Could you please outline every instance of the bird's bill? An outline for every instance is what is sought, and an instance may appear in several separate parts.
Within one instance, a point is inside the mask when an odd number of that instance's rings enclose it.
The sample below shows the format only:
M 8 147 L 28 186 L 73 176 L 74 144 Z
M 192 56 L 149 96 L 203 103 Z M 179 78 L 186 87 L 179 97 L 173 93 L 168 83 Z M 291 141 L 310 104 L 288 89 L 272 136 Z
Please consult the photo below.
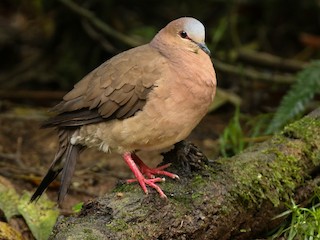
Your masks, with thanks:
M 197 43 L 201 50 L 202 50 L 207 54 L 210 56 L 211 54 L 210 50 L 208 48 L 205 43 Z

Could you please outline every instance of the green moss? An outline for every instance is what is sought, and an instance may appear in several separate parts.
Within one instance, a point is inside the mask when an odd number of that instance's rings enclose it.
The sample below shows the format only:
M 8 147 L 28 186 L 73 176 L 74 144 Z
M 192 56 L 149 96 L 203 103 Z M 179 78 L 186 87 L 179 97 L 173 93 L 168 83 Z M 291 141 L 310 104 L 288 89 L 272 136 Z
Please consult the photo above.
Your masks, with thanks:
M 186 208 L 191 208 L 189 207 L 192 202 L 192 200 L 190 192 L 185 192 L 183 195 L 183 192 L 178 192 L 180 193 L 175 193 L 171 196 L 170 197 L 171 203 L 176 205 L 180 205 Z
M 133 184 L 129 184 L 123 183 L 125 184 L 117 185 L 113 190 L 113 192 L 131 192 L 135 191 L 136 187 L 136 184 L 132 183 Z
M 181 185 L 181 182 L 178 180 L 174 180 L 168 179 L 168 180 L 167 182 L 167 178 L 166 181 L 163 183 L 159 184 L 160 187 L 166 192 L 170 193 L 175 192 L 180 190 L 179 185 Z
M 200 188 L 198 187 L 202 185 L 205 184 L 206 181 L 204 179 L 201 175 L 195 175 L 192 180 L 191 185 L 192 183 L 193 187 Z
M 231 162 L 229 166 L 231 170 L 234 180 L 239 182 L 234 187 L 233 192 L 243 203 L 249 207 L 251 202 L 258 203 L 265 199 L 270 200 L 276 207 L 283 201 L 288 201 L 295 188 L 303 183 L 306 176 L 305 171 L 305 167 L 300 160 L 303 157 L 310 159 L 316 166 L 320 164 L 320 134 L 315 134 L 315 132 L 320 132 L 320 121 L 310 117 L 306 117 L 298 121 L 289 125 L 279 134 L 275 136 L 267 143 L 269 147 L 262 152 L 258 149 L 251 148 L 245 153 L 246 159 L 241 159 L 242 155 L 229 159 Z M 295 149 L 301 149 L 297 152 Z
M 319 149 L 312 151 L 311 151 L 310 155 L 309 155 L 314 165 L 316 166 L 320 165 L 320 147 Z
M 92 229 L 84 228 L 83 231 L 84 236 L 83 237 L 84 240 L 96 240 L 101 239 L 96 235 L 95 235 L 94 231 Z
M 233 175 L 229 177 L 233 177 L 236 183 L 233 188 L 231 192 L 235 194 L 244 205 L 248 205 L 252 202 L 256 202 L 260 198 L 264 198 L 264 197 L 259 190 L 260 190 L 259 182 L 259 178 L 261 174 L 258 167 L 253 164 L 245 164 L 248 162 L 252 162 L 251 158 L 255 156 L 247 153 L 247 159 L 239 159 L 233 158 L 229 159 L 229 163 L 230 171 Z
M 303 174 L 302 176 L 303 171 L 300 164 L 299 159 L 293 155 L 283 153 L 277 149 L 270 149 L 270 154 L 271 152 L 275 155 L 276 159 L 273 161 L 267 163 L 268 170 L 267 173 L 269 177 L 268 182 L 266 186 L 265 191 L 267 191 L 268 197 L 272 203 L 276 206 L 283 200 L 288 201 L 290 198 L 293 191 L 297 186 L 301 184 L 304 179 Z
M 91 234 L 92 232 L 92 230 L 90 229 L 84 228 L 83 231 L 83 233 L 87 234 Z
M 298 139 L 301 139 L 307 142 L 312 142 L 319 141 L 320 137 L 319 134 L 315 134 L 315 130 L 320 130 L 320 120 L 312 117 L 306 116 L 300 120 L 293 123 L 285 127 L 283 131 L 282 130 L 282 135 Z
M 307 116 L 302 119 L 287 126 L 286 126 L 282 132 L 282 136 L 283 135 L 290 138 L 304 140 L 302 141 L 307 142 L 310 147 L 309 149 L 303 149 L 305 150 L 305 154 L 310 158 L 315 166 L 319 165 L 320 163 L 320 134 L 314 134 L 318 132 L 320 132 L 320 119 L 313 118 L 308 116 Z
M 193 193 L 191 197 L 194 201 L 195 200 L 200 198 L 204 195 L 203 194 L 202 192 L 195 192 L 197 193 Z
M 79 218 L 71 217 L 72 220 L 70 222 L 70 218 L 64 218 L 60 220 L 57 226 L 52 233 L 49 239 L 68 239 L 73 240 L 75 239 L 94 240 L 104 239 L 105 231 L 103 228 L 105 223 L 101 221 L 93 218 L 96 216 L 88 216 L 85 218 Z
M 239 181 L 234 190 L 234 191 L 240 198 L 245 205 L 250 205 L 251 201 L 256 204 L 265 199 L 269 199 L 277 207 L 283 199 L 288 200 L 290 196 L 290 192 L 302 181 L 301 173 L 301 169 L 299 166 L 298 160 L 295 156 L 282 153 L 278 148 L 270 148 L 266 151 L 262 155 L 258 153 L 246 154 L 247 157 L 251 155 L 251 158 L 245 160 L 251 162 L 246 165 L 245 161 L 241 161 L 242 167 L 237 164 L 233 167 L 234 177 Z M 278 137 L 277 141 L 281 140 Z
M 119 232 L 127 230 L 129 227 L 127 223 L 122 219 L 117 219 L 115 220 L 110 223 L 106 224 L 106 227 L 110 229 L 111 231 L 115 232 Z

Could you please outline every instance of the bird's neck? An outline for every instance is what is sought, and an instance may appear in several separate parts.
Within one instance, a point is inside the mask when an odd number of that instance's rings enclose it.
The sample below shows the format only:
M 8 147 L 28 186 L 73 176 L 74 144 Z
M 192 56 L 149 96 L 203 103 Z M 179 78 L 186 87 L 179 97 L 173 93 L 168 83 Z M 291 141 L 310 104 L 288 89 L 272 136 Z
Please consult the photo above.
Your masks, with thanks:
M 177 44 L 173 44 L 170 39 L 164 38 L 165 34 L 157 34 L 154 38 L 149 44 L 152 48 L 156 49 L 159 53 L 165 57 L 172 68 L 172 71 L 177 71 L 177 75 L 182 75 L 183 79 L 189 80 L 194 84 L 205 85 L 211 89 L 215 89 L 216 83 L 216 78 L 212 63 L 210 57 L 206 53 L 199 49 L 199 52 L 194 52 L 187 49 L 181 47 Z

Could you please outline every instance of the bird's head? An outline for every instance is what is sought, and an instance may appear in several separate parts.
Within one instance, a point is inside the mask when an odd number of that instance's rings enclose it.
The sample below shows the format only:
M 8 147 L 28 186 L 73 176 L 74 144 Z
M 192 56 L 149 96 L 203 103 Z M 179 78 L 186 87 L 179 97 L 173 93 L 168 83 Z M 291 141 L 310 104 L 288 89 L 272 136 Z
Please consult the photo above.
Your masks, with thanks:
M 202 23 L 196 19 L 191 17 L 182 17 L 171 22 L 157 34 L 162 40 L 174 47 L 181 48 L 185 49 L 192 52 L 197 53 L 201 50 L 210 56 L 210 51 L 205 43 L 205 29 Z

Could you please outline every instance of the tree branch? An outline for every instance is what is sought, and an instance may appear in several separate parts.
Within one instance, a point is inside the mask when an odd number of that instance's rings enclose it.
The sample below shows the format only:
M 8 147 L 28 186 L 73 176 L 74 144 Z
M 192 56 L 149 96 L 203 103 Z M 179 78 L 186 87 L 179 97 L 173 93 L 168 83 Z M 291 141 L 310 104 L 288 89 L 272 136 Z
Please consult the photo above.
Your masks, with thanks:
M 135 47 L 136 46 L 141 45 L 141 42 L 136 40 L 133 38 L 119 32 L 115 30 L 104 22 L 97 18 L 94 13 L 78 5 L 74 2 L 70 0 L 60 0 L 63 4 L 69 8 L 69 9 L 78 14 L 82 17 L 86 19 L 94 26 L 102 32 L 116 39 L 121 41 L 131 47 Z
M 303 69 L 307 64 L 308 63 L 291 59 L 281 58 L 281 57 L 270 54 L 271 53 L 253 51 L 251 50 L 239 49 L 238 54 L 239 58 L 244 60 L 249 61 L 255 64 L 260 64 L 266 67 L 270 67 L 274 68 L 283 69 L 291 71 L 298 71 Z
M 292 75 L 288 74 L 284 74 L 274 73 L 271 71 L 267 72 L 263 72 L 256 70 L 252 68 L 238 66 L 234 66 L 230 64 L 222 62 L 214 58 L 213 62 L 216 69 L 229 74 L 246 77 L 253 80 L 260 80 L 265 82 L 269 82 L 281 84 L 290 84 L 294 82 L 295 82 L 295 78 Z

